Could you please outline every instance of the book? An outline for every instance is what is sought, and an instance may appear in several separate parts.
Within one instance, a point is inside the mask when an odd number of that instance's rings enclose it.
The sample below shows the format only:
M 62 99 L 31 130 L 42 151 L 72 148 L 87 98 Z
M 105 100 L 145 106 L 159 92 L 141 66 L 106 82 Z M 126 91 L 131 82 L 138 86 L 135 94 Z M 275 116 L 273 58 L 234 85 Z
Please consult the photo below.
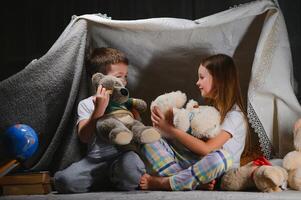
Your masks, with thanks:
M 39 183 L 41 184 L 33 184 L 15 185 L 6 185 L 2 186 L 2 194 L 5 195 L 31 195 L 46 194 L 50 193 L 52 190 L 52 189 L 50 184 L 43 184 Z
M 46 194 L 52 191 L 51 184 L 51 178 L 48 171 L 42 171 L 40 172 L 34 172 L 18 173 L 4 176 L 0 178 L 0 186 L 2 187 L 2 191 L 3 195 L 23 195 L 42 194 Z

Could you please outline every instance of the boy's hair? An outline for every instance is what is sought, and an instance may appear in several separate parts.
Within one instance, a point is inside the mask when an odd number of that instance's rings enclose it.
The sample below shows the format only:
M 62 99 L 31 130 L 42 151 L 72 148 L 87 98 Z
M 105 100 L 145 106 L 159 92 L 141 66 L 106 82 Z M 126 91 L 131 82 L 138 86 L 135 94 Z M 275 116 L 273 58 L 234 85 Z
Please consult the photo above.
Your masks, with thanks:
M 119 63 L 123 63 L 127 65 L 129 64 L 128 58 L 126 57 L 124 53 L 117 49 L 108 47 L 100 47 L 102 48 L 97 48 L 93 49 L 92 53 L 88 56 L 86 64 L 87 64 L 87 71 L 90 76 L 98 72 L 100 72 L 104 74 L 107 74 L 108 68 L 110 65 Z

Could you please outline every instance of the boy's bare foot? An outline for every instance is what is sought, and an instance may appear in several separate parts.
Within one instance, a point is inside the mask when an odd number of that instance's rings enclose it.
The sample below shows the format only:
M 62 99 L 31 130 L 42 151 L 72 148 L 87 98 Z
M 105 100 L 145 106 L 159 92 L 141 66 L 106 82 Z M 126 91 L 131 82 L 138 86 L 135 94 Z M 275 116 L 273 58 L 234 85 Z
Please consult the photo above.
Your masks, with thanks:
M 140 184 L 139 185 L 142 190 L 171 190 L 170 184 L 169 182 L 169 178 L 167 177 L 160 177 L 152 176 L 148 174 L 144 174 L 141 178 L 140 180 Z
M 212 180 L 211 182 L 204 184 L 199 185 L 198 188 L 200 190 L 210 190 L 210 191 L 214 190 L 215 184 L 216 184 L 216 180 Z

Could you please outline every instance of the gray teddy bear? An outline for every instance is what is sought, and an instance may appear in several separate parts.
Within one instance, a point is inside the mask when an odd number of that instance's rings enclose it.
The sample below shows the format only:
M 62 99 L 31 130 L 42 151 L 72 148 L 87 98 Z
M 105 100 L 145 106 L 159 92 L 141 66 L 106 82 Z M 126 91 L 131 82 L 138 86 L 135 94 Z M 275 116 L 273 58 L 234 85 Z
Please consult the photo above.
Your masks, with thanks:
M 133 140 L 138 143 L 151 143 L 156 141 L 160 139 L 160 133 L 154 128 L 150 126 L 146 126 L 142 123 L 135 119 L 130 109 L 135 109 L 139 112 L 143 112 L 147 109 L 147 105 L 145 101 L 141 99 L 129 98 L 129 91 L 125 88 L 120 79 L 110 75 L 104 75 L 101 73 L 95 73 L 92 78 L 92 84 L 96 89 L 101 84 L 106 90 L 110 91 L 110 100 L 105 112 L 104 116 L 98 119 L 96 126 L 96 131 L 97 137 L 101 137 L 110 142 L 114 144 L 123 145 L 129 144 Z

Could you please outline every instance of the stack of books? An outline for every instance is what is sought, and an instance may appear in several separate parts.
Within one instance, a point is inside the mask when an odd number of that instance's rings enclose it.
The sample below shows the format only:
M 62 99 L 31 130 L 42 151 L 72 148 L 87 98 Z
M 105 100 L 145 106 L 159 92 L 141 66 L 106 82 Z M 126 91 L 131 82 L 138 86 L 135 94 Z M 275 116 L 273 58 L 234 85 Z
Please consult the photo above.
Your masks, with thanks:
M 52 191 L 51 182 L 51 178 L 48 171 L 42 171 L 40 172 L 18 173 L 10 175 L 7 175 L 0 178 L 0 186 L 2 189 L 2 194 L 5 195 L 26 195 L 43 194 L 47 194 L 51 192 Z

